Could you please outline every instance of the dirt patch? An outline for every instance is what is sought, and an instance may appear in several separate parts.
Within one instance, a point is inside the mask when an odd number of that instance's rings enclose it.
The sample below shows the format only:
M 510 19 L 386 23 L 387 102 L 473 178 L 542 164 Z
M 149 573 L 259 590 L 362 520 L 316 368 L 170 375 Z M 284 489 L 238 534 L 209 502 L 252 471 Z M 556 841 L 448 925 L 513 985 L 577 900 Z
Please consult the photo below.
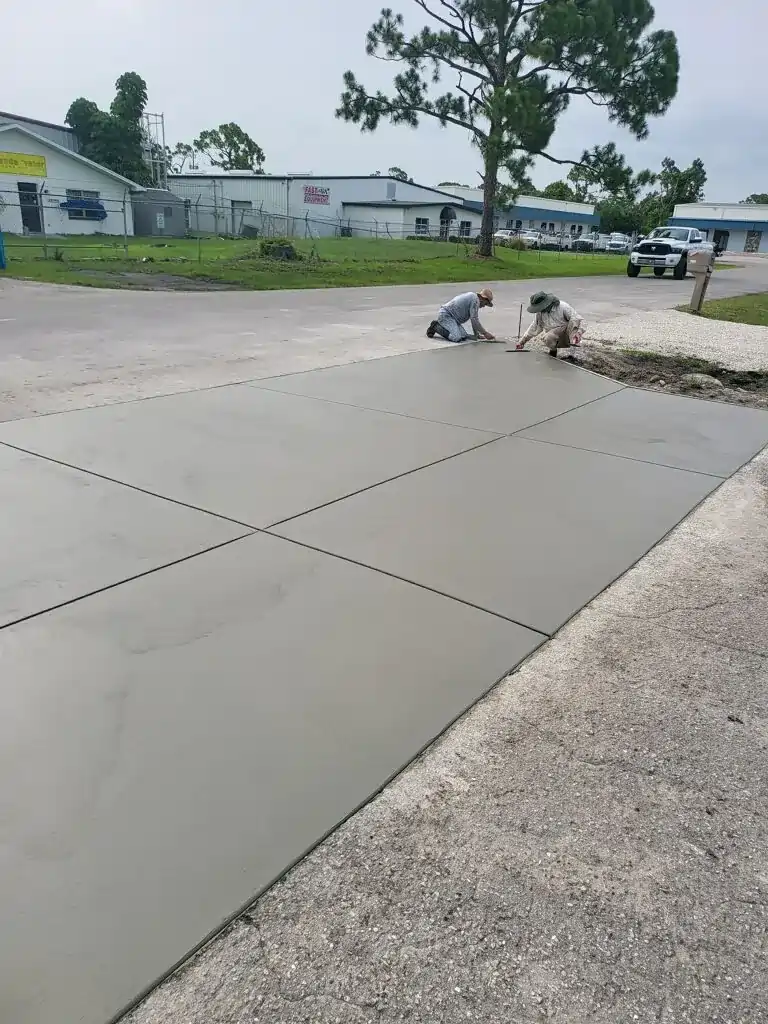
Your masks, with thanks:
M 121 288 L 134 288 L 142 290 L 177 291 L 213 291 L 238 290 L 236 286 L 212 279 L 198 277 L 192 278 L 179 275 L 160 273 L 121 271 L 112 271 L 89 269 L 78 269 L 78 274 L 88 276 Z
M 694 357 L 661 355 L 653 352 L 629 349 L 618 349 L 586 346 L 578 350 L 572 350 L 565 358 L 578 365 L 616 380 L 624 384 L 759 408 L 768 408 L 768 371 L 748 371 L 730 370 L 718 364 Z

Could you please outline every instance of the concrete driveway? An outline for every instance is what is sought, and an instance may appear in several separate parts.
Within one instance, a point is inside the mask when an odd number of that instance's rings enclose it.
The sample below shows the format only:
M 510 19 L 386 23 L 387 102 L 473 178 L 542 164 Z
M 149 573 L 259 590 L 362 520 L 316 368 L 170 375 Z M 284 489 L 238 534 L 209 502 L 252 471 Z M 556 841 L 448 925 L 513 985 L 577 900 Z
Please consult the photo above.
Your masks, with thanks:
M 368 288 L 289 292 L 159 293 L 116 291 L 29 284 L 0 278 L 0 420 L 208 387 L 431 347 L 423 332 L 439 304 L 471 285 Z M 516 337 L 521 303 L 541 287 L 566 297 L 592 323 L 628 313 L 667 308 L 689 300 L 694 283 L 644 275 L 634 281 L 622 276 L 494 283 L 498 307 L 485 319 L 498 336 Z M 709 291 L 713 297 L 768 290 L 768 260 L 744 258 L 741 269 L 716 272 Z
M 768 413 L 631 390 L 537 353 L 506 354 L 502 346 L 453 346 L 296 374 L 292 362 L 318 359 L 318 331 L 337 359 L 376 350 L 375 329 L 388 315 L 364 309 L 365 294 L 238 296 L 219 334 L 204 302 L 181 319 L 184 301 L 234 298 L 40 290 L 26 322 L 21 287 L 10 287 L 15 359 L 39 358 L 51 391 L 34 390 L 30 402 L 73 405 L 79 366 L 100 379 L 91 396 L 113 404 L 21 419 L 14 403 L 0 428 L 1 532 L 5 556 L 0 592 L 0 656 L 7 685 L 0 690 L 0 905 L 0 1019 L 20 1024 L 105 1024 L 353 811 L 500 678 L 535 650 L 768 441 Z M 239 362 L 238 331 L 258 300 L 314 339 L 287 351 L 278 377 L 279 332 Z M 215 353 L 251 375 L 261 359 L 264 373 L 252 382 L 190 391 L 191 380 L 216 365 Z M 413 344 L 440 288 L 414 306 L 396 289 L 392 314 Z M 130 403 L 130 389 L 159 386 L 164 352 L 184 393 Z M 343 323 L 372 323 L 369 348 L 335 344 Z M 45 316 L 54 327 L 46 337 L 32 330 Z

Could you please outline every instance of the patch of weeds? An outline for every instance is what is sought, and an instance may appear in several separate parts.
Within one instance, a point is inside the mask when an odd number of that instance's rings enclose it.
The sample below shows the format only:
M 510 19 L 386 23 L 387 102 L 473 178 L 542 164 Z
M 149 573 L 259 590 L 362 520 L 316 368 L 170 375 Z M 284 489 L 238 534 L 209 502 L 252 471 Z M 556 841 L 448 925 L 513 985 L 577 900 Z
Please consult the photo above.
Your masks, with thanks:
M 565 358 L 570 361 L 627 385 L 763 408 L 768 408 L 768 371 L 750 371 L 732 370 L 704 359 L 685 355 L 671 356 L 645 350 L 604 348 L 588 346 L 576 351 L 572 350 Z M 690 375 L 703 375 L 699 379 Z

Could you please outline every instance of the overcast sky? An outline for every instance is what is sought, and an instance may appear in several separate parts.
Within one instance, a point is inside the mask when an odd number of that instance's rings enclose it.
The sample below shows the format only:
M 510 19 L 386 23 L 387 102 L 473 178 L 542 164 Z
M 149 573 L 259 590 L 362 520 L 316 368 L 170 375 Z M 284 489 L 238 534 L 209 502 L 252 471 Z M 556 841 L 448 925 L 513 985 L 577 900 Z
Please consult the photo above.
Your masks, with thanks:
M 57 0 L 40 0 L 30 8 L 12 4 L 4 13 L 2 110 L 61 123 L 71 100 L 82 95 L 106 107 L 112 99 L 114 81 L 122 71 L 138 71 L 148 83 L 150 110 L 164 112 L 167 141 L 190 140 L 201 130 L 225 121 L 237 121 L 265 149 L 268 173 L 366 174 L 399 164 L 418 182 L 431 185 L 443 180 L 477 183 L 478 156 L 460 129 L 429 124 L 416 130 L 386 125 L 372 136 L 334 118 L 344 69 L 351 68 L 368 87 L 386 87 L 392 68 L 364 54 L 364 36 L 383 4 L 382 0 L 217 0 L 164 0 L 78 0 L 74 6 Z M 656 168 L 666 154 L 682 165 L 701 155 L 709 176 L 705 197 L 711 201 L 739 201 L 752 191 L 768 192 L 768 117 L 765 96 L 765 30 L 768 25 L 768 2 L 759 0 L 656 0 L 656 25 L 676 31 L 683 60 L 679 93 L 666 117 L 652 122 L 650 138 L 641 144 L 609 124 L 602 113 L 585 101 L 574 104 L 558 128 L 550 150 L 559 157 L 577 158 L 584 149 L 613 138 L 635 168 Z M 411 0 L 386 0 L 392 6 L 422 25 L 425 18 Z M 533 174 L 540 187 L 565 173 L 546 163 Z

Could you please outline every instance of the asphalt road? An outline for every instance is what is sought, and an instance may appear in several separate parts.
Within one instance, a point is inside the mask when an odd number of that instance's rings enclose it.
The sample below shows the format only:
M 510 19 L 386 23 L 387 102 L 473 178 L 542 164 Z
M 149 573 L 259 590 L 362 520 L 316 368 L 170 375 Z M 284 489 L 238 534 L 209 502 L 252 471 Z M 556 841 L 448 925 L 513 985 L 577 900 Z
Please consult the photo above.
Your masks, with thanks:
M 424 337 L 425 327 L 441 303 L 467 287 L 459 284 L 304 291 L 199 293 L 137 292 L 61 287 L 0 279 L 0 420 L 191 390 L 437 346 Z M 686 302 L 694 284 L 644 275 L 635 281 L 624 277 L 573 278 L 494 283 L 497 307 L 486 314 L 486 323 L 498 336 L 513 337 L 517 334 L 520 306 L 534 290 L 547 289 L 568 299 L 589 322 L 605 321 L 630 312 L 661 309 Z M 768 290 L 768 261 L 753 258 L 738 269 L 715 273 L 710 291 L 712 297 Z

